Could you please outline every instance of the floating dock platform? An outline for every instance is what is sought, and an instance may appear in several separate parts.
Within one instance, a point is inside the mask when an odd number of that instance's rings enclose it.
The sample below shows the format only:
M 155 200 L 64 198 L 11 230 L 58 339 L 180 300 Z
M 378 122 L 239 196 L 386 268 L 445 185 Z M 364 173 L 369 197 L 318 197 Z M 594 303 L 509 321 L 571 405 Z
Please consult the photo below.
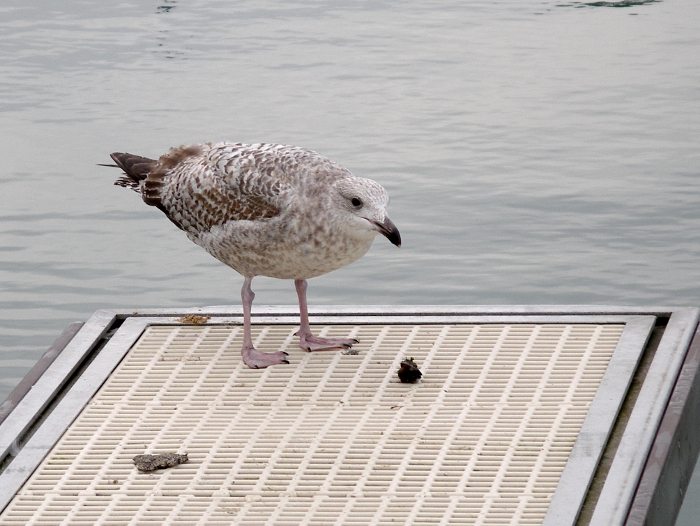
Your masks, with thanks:
M 700 367 L 699 309 L 687 308 L 567 307 L 367 307 L 320 307 L 310 312 L 315 334 L 354 337 L 361 341 L 352 350 L 306 353 L 297 346 L 298 312 L 292 307 L 257 307 L 253 313 L 253 339 L 259 351 L 287 350 L 290 364 L 252 371 L 241 363 L 242 311 L 234 307 L 128 312 L 98 311 L 86 323 L 71 325 L 0 408 L 0 523 L 4 525 L 370 525 L 389 524 L 448 525 L 669 525 L 677 514 L 700 448 Z M 138 454 L 187 454 L 187 462 L 149 472 L 138 470 L 133 460 Z M 402 383 L 396 375 L 402 360 L 412 357 L 423 374 L 416 383 Z

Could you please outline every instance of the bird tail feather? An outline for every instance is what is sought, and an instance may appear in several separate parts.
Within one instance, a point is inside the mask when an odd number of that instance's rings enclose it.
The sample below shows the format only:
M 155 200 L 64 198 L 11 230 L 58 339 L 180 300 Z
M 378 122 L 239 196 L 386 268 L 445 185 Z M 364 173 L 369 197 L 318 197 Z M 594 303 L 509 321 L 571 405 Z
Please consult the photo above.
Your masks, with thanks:
M 126 153 L 115 152 L 110 155 L 116 164 L 116 167 L 120 168 L 124 171 L 124 175 L 116 180 L 114 184 L 120 186 L 132 189 L 136 191 L 140 191 L 140 182 L 145 179 L 148 175 L 157 165 L 157 161 L 137 155 Z

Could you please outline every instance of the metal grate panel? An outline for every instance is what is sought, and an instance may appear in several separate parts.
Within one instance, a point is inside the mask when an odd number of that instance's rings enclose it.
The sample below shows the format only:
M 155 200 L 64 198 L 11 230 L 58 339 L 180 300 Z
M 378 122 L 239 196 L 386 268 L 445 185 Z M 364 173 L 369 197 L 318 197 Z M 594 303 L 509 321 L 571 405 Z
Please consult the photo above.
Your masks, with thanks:
M 467 325 L 345 325 L 316 327 L 324 335 L 351 335 L 361 340 L 355 355 L 338 352 L 303 353 L 297 346 L 296 325 L 254 326 L 255 346 L 264 351 L 287 349 L 292 364 L 254 372 L 240 362 L 242 331 L 238 326 L 150 326 L 1 515 L 2 525 L 111 524 L 298 524 L 302 525 L 357 524 L 540 524 L 625 324 L 471 324 Z M 138 473 L 131 460 L 137 453 L 188 452 L 189 463 L 150 474 Z M 412 355 L 424 374 L 418 384 L 401 384 L 396 375 L 400 360 Z

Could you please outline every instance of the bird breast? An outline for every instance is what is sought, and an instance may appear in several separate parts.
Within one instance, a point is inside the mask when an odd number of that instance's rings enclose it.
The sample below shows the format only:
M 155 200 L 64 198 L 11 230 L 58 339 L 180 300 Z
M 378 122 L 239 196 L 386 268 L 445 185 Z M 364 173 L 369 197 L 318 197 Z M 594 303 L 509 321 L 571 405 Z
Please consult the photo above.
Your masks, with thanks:
M 187 233 L 191 240 L 202 247 L 218 260 L 231 267 L 242 275 L 251 277 L 259 275 L 282 279 L 308 279 L 322 275 L 347 265 L 359 259 L 367 253 L 373 241 L 373 237 L 358 238 L 349 235 L 343 231 L 332 231 L 321 223 L 310 223 L 281 216 L 261 221 L 233 221 L 200 233 Z

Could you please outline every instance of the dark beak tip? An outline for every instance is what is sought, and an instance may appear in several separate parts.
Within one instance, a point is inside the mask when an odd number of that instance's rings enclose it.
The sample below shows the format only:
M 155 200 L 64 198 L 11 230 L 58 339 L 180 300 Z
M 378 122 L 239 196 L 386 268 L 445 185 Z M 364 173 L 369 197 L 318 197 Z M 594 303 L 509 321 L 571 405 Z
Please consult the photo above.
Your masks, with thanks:
M 400 233 L 398 229 L 392 221 L 386 216 L 382 224 L 377 223 L 380 232 L 393 244 L 398 247 L 402 246 L 401 245 L 401 238 Z
M 391 232 L 390 234 L 386 236 L 389 241 L 394 245 L 399 248 L 401 247 L 401 240 L 400 235 L 396 232 Z

